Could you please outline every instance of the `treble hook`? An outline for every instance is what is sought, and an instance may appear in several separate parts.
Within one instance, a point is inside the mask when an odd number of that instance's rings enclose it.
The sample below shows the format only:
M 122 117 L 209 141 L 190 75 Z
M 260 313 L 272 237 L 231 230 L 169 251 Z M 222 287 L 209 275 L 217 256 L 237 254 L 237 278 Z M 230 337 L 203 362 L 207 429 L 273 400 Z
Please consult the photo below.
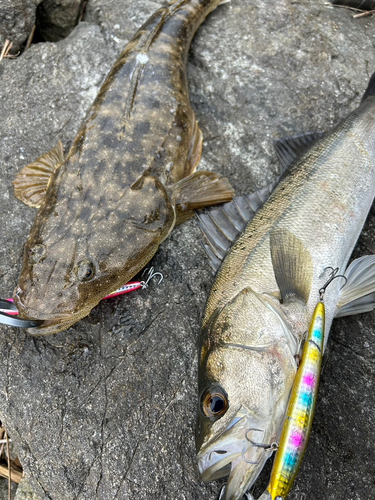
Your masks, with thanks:
M 342 286 L 346 286 L 347 280 L 346 276 L 342 275 L 338 275 L 339 268 L 338 267 L 336 268 L 328 267 L 325 269 L 332 269 L 332 271 L 331 275 L 324 285 L 319 289 L 319 293 L 320 301 L 323 301 L 324 296 L 326 289 L 333 280 L 337 278 L 344 278 L 346 283 Z
M 147 288 L 150 281 L 152 279 L 159 275 L 160 276 L 158 284 L 160 284 L 163 280 L 163 274 L 159 272 L 154 272 L 154 267 L 149 268 L 151 269 L 146 268 L 143 272 L 142 275 L 143 277 L 148 271 L 148 276 L 146 281 L 140 281 L 142 288 Z

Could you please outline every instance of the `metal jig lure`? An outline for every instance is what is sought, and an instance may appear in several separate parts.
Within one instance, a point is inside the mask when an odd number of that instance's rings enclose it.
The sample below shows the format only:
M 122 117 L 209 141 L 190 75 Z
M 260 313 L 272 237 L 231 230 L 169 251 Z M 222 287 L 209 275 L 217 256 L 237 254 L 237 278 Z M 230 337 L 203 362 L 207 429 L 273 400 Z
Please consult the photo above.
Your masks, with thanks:
M 15 317 L 19 314 L 18 310 L 14 304 L 12 299 L 0 299 L 0 323 L 21 328 L 31 328 L 39 326 L 44 320 L 34 320 L 22 319 Z M 146 274 L 146 280 L 130 282 L 103 298 L 103 300 L 131 292 L 140 288 L 144 289 L 148 287 L 150 281 L 156 277 L 159 277 L 158 285 L 163 281 L 163 275 L 159 272 L 155 272 L 153 267 L 150 268 L 146 268 L 142 274 L 142 278 Z
M 258 500 L 284 500 L 290 492 L 304 455 L 308 440 L 310 435 L 317 397 L 323 353 L 325 316 L 324 295 L 329 284 L 335 279 L 341 277 L 347 281 L 346 277 L 338 274 L 338 268 L 332 269 L 331 275 L 319 291 L 319 301 L 315 308 L 303 350 L 301 363 L 298 369 L 293 386 L 281 434 L 274 461 L 269 484 L 266 491 Z M 252 443 L 256 446 L 266 447 L 256 443 Z M 274 442 L 270 447 L 275 446 Z

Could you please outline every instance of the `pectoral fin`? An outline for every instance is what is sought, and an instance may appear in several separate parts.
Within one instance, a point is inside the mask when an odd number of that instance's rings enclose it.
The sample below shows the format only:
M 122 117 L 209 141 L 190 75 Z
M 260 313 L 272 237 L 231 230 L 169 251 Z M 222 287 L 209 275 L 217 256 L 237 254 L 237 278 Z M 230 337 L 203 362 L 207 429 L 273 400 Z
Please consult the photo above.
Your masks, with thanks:
M 233 198 L 234 193 L 227 179 L 215 173 L 206 171 L 200 171 L 189 176 L 176 183 L 172 186 L 173 198 L 176 209 L 176 224 L 180 224 L 194 215 L 194 210 L 202 208 L 206 206 L 222 203 L 229 201 Z
M 367 312 L 372 311 L 375 307 L 375 255 L 370 255 L 359 258 L 355 260 L 350 264 L 345 273 L 347 280 L 346 284 L 342 287 L 339 300 L 337 313 L 334 317 L 340 317 Z
M 64 154 L 62 142 L 60 140 L 55 147 L 50 151 L 44 154 L 32 163 L 23 168 L 17 175 L 13 182 L 15 194 L 15 196 L 26 204 L 32 207 L 39 207 L 45 195 L 51 178 L 57 167 L 61 165 L 64 161 Z
M 301 240 L 287 230 L 283 229 L 279 229 L 272 232 L 270 236 L 270 246 L 271 256 L 275 277 L 281 293 L 281 297 L 283 302 L 292 296 L 300 298 L 307 303 L 309 297 L 313 274 L 313 267 L 311 255 Z

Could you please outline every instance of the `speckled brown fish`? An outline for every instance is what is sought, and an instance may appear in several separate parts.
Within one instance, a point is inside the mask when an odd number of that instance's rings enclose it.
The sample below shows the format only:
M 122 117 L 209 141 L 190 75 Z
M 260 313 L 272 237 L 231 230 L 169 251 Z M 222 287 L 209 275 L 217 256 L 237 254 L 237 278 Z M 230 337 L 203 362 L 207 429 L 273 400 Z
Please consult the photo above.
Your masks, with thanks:
M 66 158 L 61 143 L 54 149 L 23 169 L 14 182 L 16 196 L 27 204 L 40 207 L 26 244 L 23 267 L 14 299 L 22 318 L 45 320 L 40 327 L 28 331 L 33 334 L 52 334 L 65 329 L 85 316 L 106 295 L 125 283 L 144 267 L 176 224 L 188 219 L 196 208 L 229 200 L 233 191 L 226 180 L 211 172 L 194 172 L 201 156 L 202 135 L 189 102 L 186 73 L 187 54 L 194 33 L 205 18 L 223 0 L 178 0 L 159 10 L 143 25 L 125 48 L 107 77 Z

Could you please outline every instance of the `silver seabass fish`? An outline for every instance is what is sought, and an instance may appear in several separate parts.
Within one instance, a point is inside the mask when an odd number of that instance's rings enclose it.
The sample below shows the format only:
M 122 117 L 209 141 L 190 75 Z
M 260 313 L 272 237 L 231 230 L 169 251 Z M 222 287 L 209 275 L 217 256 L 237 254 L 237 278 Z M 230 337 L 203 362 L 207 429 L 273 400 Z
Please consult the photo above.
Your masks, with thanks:
M 175 0 L 155 13 L 138 31 L 123 51 L 110 72 L 78 133 L 66 158 L 61 144 L 22 170 L 14 182 L 16 196 L 29 205 L 40 207 L 25 246 L 23 267 L 14 298 L 22 318 L 43 320 L 42 326 L 28 330 L 33 334 L 51 334 L 65 329 L 85 316 L 104 297 L 127 282 L 152 258 L 161 242 L 167 237 L 174 226 L 192 216 L 195 208 L 231 200 L 233 192 L 227 181 L 212 172 L 194 172 L 201 156 L 202 135 L 189 101 L 186 71 L 188 50 L 194 34 L 207 15 L 224 0 Z
M 219 210 L 201 214 L 201 225 L 207 237 L 213 268 L 217 267 L 226 247 L 234 241 L 219 270 L 206 306 L 201 341 L 199 376 L 199 406 L 197 428 L 198 465 L 202 479 L 208 481 L 230 475 L 222 499 L 237 500 L 252 486 L 272 451 L 263 447 L 278 440 L 302 345 L 317 301 L 318 291 L 326 279 L 329 266 L 346 273 L 347 283 L 341 290 L 344 280 L 333 281 L 325 295 L 326 311 L 326 333 L 335 317 L 368 311 L 374 309 L 375 271 L 375 257 L 369 256 L 357 259 L 344 271 L 373 201 L 375 190 L 375 76 L 373 75 L 361 105 L 335 128 L 318 140 L 312 135 L 278 142 L 278 154 L 285 167 L 292 161 L 289 169 L 272 194 L 266 189 L 256 195 L 236 200 Z M 262 208 L 254 215 L 251 207 L 263 203 Z M 305 152 L 297 159 L 297 151 L 304 146 Z M 246 224 L 242 222 L 244 216 L 253 219 Z M 246 226 L 240 234 L 236 235 L 241 224 Z

